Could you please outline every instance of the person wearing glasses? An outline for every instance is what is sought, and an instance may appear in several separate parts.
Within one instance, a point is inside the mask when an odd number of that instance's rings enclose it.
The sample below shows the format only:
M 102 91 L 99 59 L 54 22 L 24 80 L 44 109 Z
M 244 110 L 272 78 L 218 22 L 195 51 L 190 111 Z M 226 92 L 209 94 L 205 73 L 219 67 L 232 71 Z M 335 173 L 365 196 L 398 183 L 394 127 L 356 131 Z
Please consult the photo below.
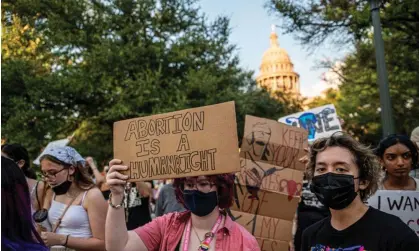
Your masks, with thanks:
M 173 183 L 177 200 L 188 210 L 184 212 L 174 212 L 156 218 L 151 222 L 132 231 L 127 231 L 123 207 L 124 187 L 129 177 L 121 173 L 129 168 L 120 160 L 114 159 L 109 163 L 110 169 L 107 175 L 107 179 L 111 192 L 109 203 L 108 214 L 106 220 L 106 250 L 110 251 L 151 250 L 169 251 L 180 250 L 200 251 L 231 250 L 260 250 L 256 239 L 244 228 L 230 218 L 224 211 L 232 205 L 233 197 L 234 175 L 228 174 L 180 178 L 175 179 Z
M 106 202 L 101 192 L 94 184 L 85 167 L 85 161 L 81 156 L 74 148 L 66 146 L 49 149 L 48 151 L 43 153 L 40 159 L 42 174 L 44 179 L 52 189 L 51 197 L 48 198 L 49 204 L 47 219 L 52 228 L 51 232 L 42 232 L 41 236 L 45 244 L 55 250 L 105 250 L 105 230 L 105 220 L 107 209 Z

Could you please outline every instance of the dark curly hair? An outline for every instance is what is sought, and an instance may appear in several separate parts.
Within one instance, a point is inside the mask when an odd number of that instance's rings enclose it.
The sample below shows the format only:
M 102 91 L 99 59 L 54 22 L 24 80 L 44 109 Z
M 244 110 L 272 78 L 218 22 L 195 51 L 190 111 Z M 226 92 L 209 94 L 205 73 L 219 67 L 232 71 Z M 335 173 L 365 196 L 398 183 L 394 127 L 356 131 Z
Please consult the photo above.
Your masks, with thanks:
M 412 155 L 412 168 L 414 169 L 418 168 L 418 151 L 416 147 L 413 142 L 409 139 L 409 137 L 404 135 L 398 134 L 392 134 L 388 136 L 381 140 L 378 146 L 374 151 L 377 156 L 382 159 L 385 152 L 388 148 L 399 143 L 405 145 L 410 151 Z
M 310 180 L 314 175 L 317 154 L 329 147 L 341 147 L 350 151 L 353 155 L 356 164 L 359 170 L 359 177 L 360 181 L 369 181 L 368 185 L 365 190 L 360 190 L 360 196 L 363 201 L 365 201 L 377 191 L 380 175 L 380 166 L 378 161 L 372 150 L 368 147 L 360 143 L 345 133 L 340 132 L 334 134 L 328 138 L 322 138 L 317 140 L 311 145 L 309 157 L 309 161 L 307 167 L 307 176 Z
M 210 175 L 206 176 L 209 181 L 213 183 L 217 186 L 218 201 L 218 205 L 220 209 L 227 209 L 232 205 L 233 201 L 234 174 L 221 174 L 219 175 Z M 183 195 L 184 185 L 186 178 L 176 178 L 173 182 L 173 186 L 175 190 L 175 194 L 178 202 L 182 204 L 185 208 L 185 203 L 183 199 Z

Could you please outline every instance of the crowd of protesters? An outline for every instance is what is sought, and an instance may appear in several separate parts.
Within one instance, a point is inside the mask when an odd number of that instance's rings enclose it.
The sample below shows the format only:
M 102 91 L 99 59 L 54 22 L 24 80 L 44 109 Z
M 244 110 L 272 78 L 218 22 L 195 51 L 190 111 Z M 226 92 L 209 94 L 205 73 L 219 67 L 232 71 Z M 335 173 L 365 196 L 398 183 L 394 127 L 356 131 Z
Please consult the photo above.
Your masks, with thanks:
M 4 144 L 2 148 L 2 184 L 2 250 L 9 250 L 172 250 L 261 250 L 255 237 L 229 217 L 228 210 L 233 202 L 235 175 L 231 174 L 178 178 L 172 180 L 141 182 L 129 182 L 123 172 L 129 168 L 119 159 L 110 160 L 109 166 L 99 167 L 92 157 L 83 158 L 73 147 L 55 147 L 45 150 L 40 157 L 39 178 L 32 167 L 27 150 L 21 144 Z M 307 171 L 295 222 L 296 230 L 290 249 L 303 251 L 312 250 L 419 250 L 419 238 L 409 227 L 398 218 L 368 206 L 365 201 L 378 190 L 406 190 L 419 191 L 418 163 L 419 127 L 412 132 L 411 138 L 404 135 L 390 135 L 382 139 L 374 151 L 347 135 L 342 133 L 314 141 L 310 148 L 306 159 Z

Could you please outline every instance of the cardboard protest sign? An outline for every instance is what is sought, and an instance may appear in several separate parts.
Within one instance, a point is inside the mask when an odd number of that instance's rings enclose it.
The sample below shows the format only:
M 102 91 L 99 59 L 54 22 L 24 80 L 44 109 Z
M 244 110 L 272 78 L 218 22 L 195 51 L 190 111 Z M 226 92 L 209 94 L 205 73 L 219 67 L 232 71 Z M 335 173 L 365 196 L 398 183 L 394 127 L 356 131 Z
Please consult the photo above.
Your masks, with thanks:
M 265 119 L 247 115 L 245 122 L 244 136 L 241 147 L 240 156 L 245 159 L 255 162 L 261 162 L 277 166 L 283 168 L 289 168 L 304 171 L 305 169 L 305 165 L 297 160 L 306 155 L 304 149 L 308 147 L 308 143 L 307 139 L 308 133 L 304 129 L 286 125 L 273 120 Z
M 335 108 L 333 104 L 329 104 L 324 106 L 318 107 L 305 111 L 293 114 L 281 118 L 277 121 L 290 125 L 295 126 L 306 129 L 308 132 L 308 140 L 312 141 L 319 138 L 331 136 L 334 133 L 342 130 Z
M 284 241 L 276 240 L 269 239 L 256 237 L 256 239 L 258 243 L 261 250 L 262 251 L 288 251 L 289 249 L 289 243 Z
M 244 135 L 243 141 L 240 153 L 241 169 L 239 173 L 236 173 L 235 202 L 232 209 L 238 211 L 292 221 L 300 198 L 299 198 L 302 188 L 302 184 L 304 164 L 298 161 L 302 157 L 306 155 L 304 148 L 308 148 L 307 133 L 304 129 L 285 125 L 276 121 L 250 116 L 246 116 Z
M 258 237 L 277 240 L 286 241 L 290 241 L 292 238 L 292 229 L 293 225 L 292 221 L 288 221 L 280 219 L 267 217 L 259 215 L 255 215 L 231 210 L 230 212 L 232 219 L 238 223 L 246 228 L 253 236 Z
M 397 216 L 404 222 L 419 236 L 419 191 L 405 191 L 383 190 L 378 190 L 368 201 L 368 205 L 387 213 Z
M 173 178 L 238 172 L 240 168 L 237 139 L 236 119 L 234 101 L 220 104 L 190 109 L 174 112 L 114 122 L 114 157 L 122 160 L 125 165 L 129 166 L 128 176 L 130 181 L 136 181 Z
M 232 218 L 251 232 L 258 240 L 261 250 L 288 250 L 288 243 L 292 238 L 292 227 L 302 188 L 304 164 L 298 160 L 307 154 L 304 149 L 308 147 L 308 134 L 305 129 L 287 125 L 271 120 L 250 116 L 246 116 L 244 135 L 240 153 L 240 172 L 236 173 L 236 179 L 234 192 L 235 200 L 231 209 Z
M 52 148 L 59 147 L 63 147 L 68 145 L 70 141 L 70 139 L 68 138 L 64 139 L 63 139 L 50 142 L 45 148 L 42 152 L 33 162 L 36 165 L 40 165 L 40 158 L 44 153 L 48 151 Z
M 299 196 L 302 188 L 302 182 L 304 173 L 300 171 L 292 169 L 274 166 L 273 165 L 261 162 L 252 162 L 251 160 L 240 158 L 241 167 L 240 172 L 236 173 L 236 176 L 239 184 L 247 186 L 251 186 L 258 187 L 262 190 L 274 192 L 281 193 L 288 196 Z M 267 173 L 268 175 L 263 175 Z
M 281 219 L 291 221 L 293 220 L 300 198 L 296 192 L 295 196 L 289 196 L 279 193 L 267 191 L 256 188 L 243 186 L 236 183 L 235 188 L 235 200 L 231 209 L 237 211 L 243 212 L 251 214 L 256 214 L 273 218 Z

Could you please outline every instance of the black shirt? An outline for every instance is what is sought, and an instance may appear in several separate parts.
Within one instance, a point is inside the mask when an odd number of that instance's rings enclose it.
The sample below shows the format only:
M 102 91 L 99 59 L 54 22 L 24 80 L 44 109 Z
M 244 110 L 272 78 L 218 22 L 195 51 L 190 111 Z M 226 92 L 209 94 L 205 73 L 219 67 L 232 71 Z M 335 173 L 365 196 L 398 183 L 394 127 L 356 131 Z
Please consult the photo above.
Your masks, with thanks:
M 397 217 L 380 211 L 370 207 L 366 213 L 356 223 L 341 231 L 337 231 L 332 227 L 330 222 L 331 218 L 327 217 L 304 230 L 301 251 L 321 251 L 328 250 L 351 251 L 410 251 L 419 250 L 419 238 L 408 226 Z

